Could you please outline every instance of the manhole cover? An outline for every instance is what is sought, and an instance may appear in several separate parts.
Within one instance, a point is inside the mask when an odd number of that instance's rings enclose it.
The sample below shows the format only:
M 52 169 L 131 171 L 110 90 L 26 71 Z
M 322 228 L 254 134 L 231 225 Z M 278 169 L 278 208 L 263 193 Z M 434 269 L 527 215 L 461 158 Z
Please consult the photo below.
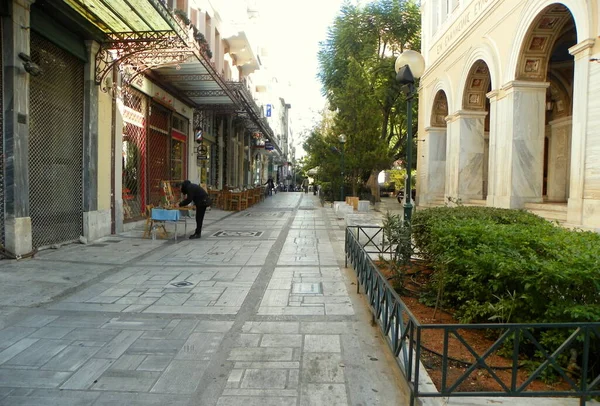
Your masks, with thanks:
M 240 238 L 247 237 L 259 237 L 264 233 L 261 231 L 243 231 L 225 230 L 221 230 L 211 236 L 215 237 Z
M 293 283 L 292 288 L 292 294 L 323 294 L 322 285 L 319 281 L 319 283 Z
M 172 286 L 179 287 L 186 287 L 191 286 L 194 284 L 188 281 L 180 281 L 178 282 L 171 283 Z

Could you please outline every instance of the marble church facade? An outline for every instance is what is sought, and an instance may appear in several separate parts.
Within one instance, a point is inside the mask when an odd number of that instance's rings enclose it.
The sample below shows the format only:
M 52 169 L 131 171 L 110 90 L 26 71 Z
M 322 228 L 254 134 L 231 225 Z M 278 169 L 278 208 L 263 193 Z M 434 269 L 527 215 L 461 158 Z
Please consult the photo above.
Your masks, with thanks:
M 458 201 L 468 205 L 483 205 L 507 208 L 524 208 L 567 225 L 587 229 L 600 229 L 600 91 L 600 42 L 600 0 L 422 0 L 422 50 L 427 66 L 419 87 L 419 113 L 417 205 L 423 207 L 440 205 Z

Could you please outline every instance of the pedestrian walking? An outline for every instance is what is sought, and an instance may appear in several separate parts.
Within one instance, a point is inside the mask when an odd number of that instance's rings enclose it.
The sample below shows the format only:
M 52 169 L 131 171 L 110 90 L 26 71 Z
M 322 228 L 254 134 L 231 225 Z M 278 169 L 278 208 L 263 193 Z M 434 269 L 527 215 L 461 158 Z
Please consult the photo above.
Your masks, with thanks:
M 191 239 L 197 239 L 201 238 L 201 234 L 203 221 L 207 207 L 211 205 L 212 202 L 208 194 L 201 186 L 192 183 L 188 180 L 185 180 L 181 186 L 181 193 L 187 196 L 183 201 L 179 203 L 180 208 L 186 206 L 193 202 L 196 207 L 196 229 L 194 234 L 189 237 Z
M 265 185 L 267 185 L 267 191 L 269 196 L 272 195 L 272 192 L 275 187 L 273 179 L 270 176 L 267 181 L 266 183 L 265 181 Z
M 308 178 L 304 178 L 303 182 L 302 183 L 302 187 L 304 191 L 305 194 L 309 193 L 308 192 L 308 187 L 309 183 Z

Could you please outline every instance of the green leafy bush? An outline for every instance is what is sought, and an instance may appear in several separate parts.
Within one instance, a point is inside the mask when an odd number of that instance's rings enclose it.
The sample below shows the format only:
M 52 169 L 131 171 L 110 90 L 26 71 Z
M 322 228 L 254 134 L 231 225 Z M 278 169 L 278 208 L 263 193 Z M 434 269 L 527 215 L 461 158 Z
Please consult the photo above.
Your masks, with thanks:
M 418 250 L 436 269 L 446 265 L 445 272 L 436 274 L 429 288 L 431 296 L 443 285 L 445 306 L 455 309 L 457 317 L 463 322 L 541 322 L 600 321 L 600 235 L 590 232 L 571 231 L 557 226 L 539 217 L 524 211 L 482 207 L 442 207 L 417 211 L 413 218 L 413 237 Z
M 434 273 L 422 299 L 430 304 L 441 298 L 443 306 L 454 310 L 457 318 L 463 323 L 482 322 L 547 323 L 570 322 L 597 322 L 600 318 L 600 235 L 592 232 L 574 231 L 563 228 L 525 211 L 468 206 L 434 208 L 417 211 L 413 217 L 413 240 L 419 252 L 433 267 Z M 545 352 L 550 354 L 563 344 L 573 331 L 568 329 L 530 329 L 538 343 L 545 348 L 544 353 L 522 336 L 520 350 L 527 368 L 535 368 L 545 361 Z M 568 370 L 580 368 L 583 349 L 583 336 L 579 336 L 557 359 L 558 363 Z M 592 336 L 590 340 L 589 376 L 596 376 L 600 371 L 600 337 Z M 540 376 L 546 381 L 553 381 L 559 375 L 550 367 Z M 507 340 L 505 350 L 512 353 L 512 340 Z

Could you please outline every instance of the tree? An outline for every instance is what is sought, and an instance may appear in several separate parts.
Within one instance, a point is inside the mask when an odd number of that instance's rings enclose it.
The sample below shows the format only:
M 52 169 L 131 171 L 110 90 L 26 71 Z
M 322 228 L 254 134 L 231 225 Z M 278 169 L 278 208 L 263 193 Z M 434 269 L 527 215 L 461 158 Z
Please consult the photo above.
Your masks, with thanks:
M 338 113 L 333 116 L 332 134 L 322 134 L 326 137 L 344 133 L 347 137 L 346 150 L 346 171 L 355 195 L 357 186 L 369 177 L 375 190 L 371 193 L 378 198 L 377 175 L 380 171 L 391 167 L 392 162 L 403 156 L 406 139 L 406 101 L 395 78 L 394 66 L 395 58 L 409 43 L 413 49 L 420 49 L 420 11 L 414 0 L 378 0 L 365 6 L 355 6 L 346 2 L 329 30 L 327 40 L 320 44 L 319 58 L 320 68 L 319 77 L 323 85 L 323 90 L 333 110 Z M 418 127 L 415 119 L 412 126 Z

